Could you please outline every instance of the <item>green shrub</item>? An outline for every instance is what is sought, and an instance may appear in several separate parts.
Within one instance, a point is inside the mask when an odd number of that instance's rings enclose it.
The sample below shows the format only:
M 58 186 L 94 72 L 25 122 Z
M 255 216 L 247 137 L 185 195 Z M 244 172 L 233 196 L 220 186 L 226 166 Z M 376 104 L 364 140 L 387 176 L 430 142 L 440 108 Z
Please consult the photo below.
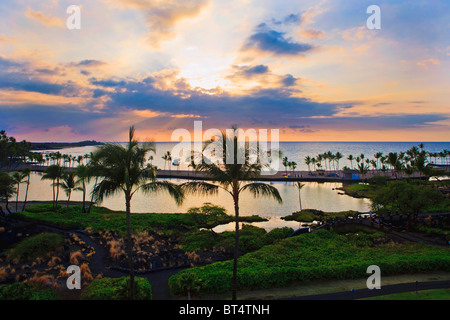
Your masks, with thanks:
M 35 205 L 26 207 L 26 211 L 28 212 L 35 213 L 41 213 L 51 211 L 53 211 L 54 206 L 52 205 L 54 204 L 37 204 L 39 205 Z M 58 209 L 60 209 L 62 205 L 58 205 Z
M 80 298 L 83 300 L 128 300 L 129 284 L 129 277 L 122 277 L 120 278 L 108 278 L 96 279 L 87 287 L 82 291 Z M 135 280 L 135 300 L 152 300 L 152 288 L 147 279 L 136 277 Z
M 39 257 L 46 257 L 59 250 L 63 247 L 64 241 L 63 237 L 61 235 L 54 233 L 42 233 L 25 239 L 18 244 L 9 252 L 8 257 L 11 260 L 17 259 L 20 260 L 33 260 Z
M 36 284 L 31 284 L 23 282 L 19 282 L 11 284 L 0 286 L 0 300 L 58 300 L 58 297 L 55 292 L 51 289 L 45 288 L 40 286 Z
M 238 289 L 249 288 L 253 289 L 277 287 L 284 286 L 295 281 L 307 281 L 341 279 L 353 279 L 366 277 L 367 267 L 371 265 L 379 265 L 384 275 L 390 275 L 419 272 L 440 271 L 450 271 L 450 249 L 416 243 L 374 245 L 374 241 L 381 237 L 381 233 L 368 234 L 362 233 L 353 233 L 349 235 L 341 235 L 323 229 L 311 234 L 305 234 L 279 241 L 272 245 L 264 246 L 259 250 L 240 257 L 238 263 Z M 192 273 L 189 277 L 201 280 L 199 287 L 196 291 L 204 294 L 213 293 L 221 293 L 231 290 L 232 261 L 224 261 L 197 268 L 183 270 L 169 279 L 169 284 L 172 294 L 185 294 L 184 290 L 176 279 L 186 273 Z

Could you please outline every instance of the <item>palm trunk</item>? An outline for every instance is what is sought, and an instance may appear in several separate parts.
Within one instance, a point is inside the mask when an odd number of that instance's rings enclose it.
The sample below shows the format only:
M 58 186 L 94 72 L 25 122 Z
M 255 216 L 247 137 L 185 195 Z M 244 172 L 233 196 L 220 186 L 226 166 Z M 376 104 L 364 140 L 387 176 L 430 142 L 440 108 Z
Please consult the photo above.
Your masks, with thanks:
M 55 207 L 56 211 L 58 206 L 59 190 L 59 178 L 57 179 L 56 190 L 55 206 Z
M 299 189 L 299 197 L 300 211 L 302 211 L 302 205 L 301 196 L 301 192 Z
M 234 253 L 233 266 L 232 287 L 232 300 L 237 300 L 237 266 L 239 254 L 239 201 L 239 197 L 235 195 L 234 199 L 235 213 L 235 246 Z
M 86 211 L 85 205 L 86 199 L 86 185 L 84 179 L 83 181 L 83 196 L 82 203 L 83 201 L 82 206 L 82 213 L 85 213 Z
M 131 225 L 130 221 L 131 209 L 131 197 L 130 192 L 127 192 L 125 196 L 126 196 L 126 221 L 127 227 L 126 225 L 127 231 L 127 251 L 129 268 L 130 278 L 129 299 L 134 301 L 135 295 L 134 280 L 134 276 L 133 253 L 133 247 L 131 235 Z
M 93 206 L 94 193 L 92 193 L 90 202 L 88 210 L 88 214 L 89 213 L 91 212 L 92 204 Z M 95 181 L 94 188 L 95 189 L 98 183 L 98 176 Z
M 22 212 L 25 211 L 27 200 L 28 193 L 29 189 L 30 181 L 30 176 L 28 176 L 27 185 L 25 197 L 23 206 L 22 211 Z
M 17 186 L 18 186 L 16 196 L 16 210 L 15 210 L 17 213 L 18 209 L 18 200 L 20 189 L 20 183 L 18 183 Z
M 52 187 L 53 203 L 54 210 L 56 210 L 55 191 L 55 179 L 53 179 Z

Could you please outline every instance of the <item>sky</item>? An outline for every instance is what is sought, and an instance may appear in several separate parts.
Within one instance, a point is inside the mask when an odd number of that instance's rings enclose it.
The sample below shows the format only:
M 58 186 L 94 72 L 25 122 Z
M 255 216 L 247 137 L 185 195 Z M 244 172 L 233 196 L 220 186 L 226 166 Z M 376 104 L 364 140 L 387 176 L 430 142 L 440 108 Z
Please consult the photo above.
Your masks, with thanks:
M 193 130 L 195 121 L 201 121 L 204 129 L 212 128 L 279 129 L 281 141 L 450 141 L 450 3 L 446 0 L 321 0 L 88 0 L 76 3 L 72 0 L 6 0 L 0 2 L 0 128 L 16 138 L 36 142 L 69 142 L 85 140 L 110 141 L 125 141 L 129 127 L 134 125 L 141 140 L 170 141 L 175 129 Z M 375 4 L 381 8 L 381 29 L 369 30 L 367 7 Z M 66 10 L 71 5 L 79 5 L 81 28 L 72 30 L 65 24 L 72 14 Z

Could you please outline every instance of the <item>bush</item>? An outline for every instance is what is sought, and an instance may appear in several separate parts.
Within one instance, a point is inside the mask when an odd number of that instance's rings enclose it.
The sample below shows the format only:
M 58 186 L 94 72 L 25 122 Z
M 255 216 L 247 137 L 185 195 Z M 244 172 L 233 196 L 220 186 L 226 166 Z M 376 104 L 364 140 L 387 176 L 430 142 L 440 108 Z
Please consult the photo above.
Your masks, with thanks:
M 56 293 L 51 289 L 46 288 L 40 286 L 36 284 L 32 284 L 24 282 L 0 286 L 0 300 L 58 300 Z
M 285 286 L 295 281 L 307 281 L 341 279 L 354 279 L 367 277 L 366 268 L 371 265 L 378 265 L 385 276 L 398 274 L 433 271 L 450 271 L 450 250 L 444 248 L 416 243 L 374 245 L 378 238 L 384 236 L 380 233 L 369 234 L 361 233 L 354 233 L 347 236 L 324 230 L 320 230 L 311 234 L 305 234 L 279 241 L 273 245 L 265 246 L 259 250 L 240 257 L 238 263 L 238 289 L 244 289 L 249 288 L 258 289 Z M 233 266 L 233 261 L 225 261 L 211 264 L 206 266 L 184 270 L 173 276 L 169 280 L 169 284 L 172 294 L 185 294 L 185 289 L 177 279 L 189 272 L 189 278 L 200 279 L 201 283 L 196 290 L 200 293 L 222 293 L 231 290 L 231 282 Z
M 52 205 L 54 204 L 37 204 L 39 205 L 35 205 L 26 207 L 26 211 L 28 212 L 37 213 L 42 213 L 44 212 L 53 211 L 54 206 Z M 58 209 L 60 209 L 62 205 L 58 205 Z
M 83 300 L 128 300 L 129 284 L 129 277 L 122 277 L 120 278 L 108 278 L 96 279 L 87 287 L 82 291 L 80 298 Z M 135 280 L 135 300 L 152 300 L 152 288 L 147 279 L 136 277 Z
M 46 257 L 59 250 L 63 247 L 64 241 L 63 237 L 61 235 L 54 233 L 42 233 L 23 240 L 14 248 L 10 252 L 8 256 L 9 260 L 33 260 L 39 257 Z

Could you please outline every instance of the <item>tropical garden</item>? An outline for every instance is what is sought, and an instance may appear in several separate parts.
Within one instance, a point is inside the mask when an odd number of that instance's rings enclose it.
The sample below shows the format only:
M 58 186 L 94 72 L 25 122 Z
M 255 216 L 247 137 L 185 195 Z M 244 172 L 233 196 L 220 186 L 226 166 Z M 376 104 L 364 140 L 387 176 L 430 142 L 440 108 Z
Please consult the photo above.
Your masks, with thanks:
M 250 161 L 251 150 L 248 144 L 238 144 L 238 137 L 218 136 L 223 152 L 222 162 L 201 160 L 196 162 L 197 153 L 191 156 L 191 166 L 197 172 L 201 172 L 210 179 L 179 183 L 158 179 L 158 170 L 153 164 L 154 143 L 140 143 L 135 136 L 135 129 L 130 127 L 127 144 L 106 143 L 91 154 L 75 157 L 55 152 L 44 154 L 30 152 L 30 143 L 16 141 L 1 131 L 0 162 L 5 170 L 0 172 L 0 212 L 1 216 L 0 239 L 2 246 L 0 257 L 0 299 L 50 300 L 57 299 L 153 299 L 152 288 L 147 275 L 159 270 L 178 270 L 167 282 L 173 297 L 185 298 L 200 297 L 210 294 L 226 294 L 228 298 L 237 299 L 239 291 L 281 287 L 298 283 L 342 279 L 364 278 L 367 265 L 379 265 L 386 275 L 427 272 L 450 271 L 450 253 L 447 247 L 409 241 L 394 236 L 388 231 L 353 225 L 349 228 L 334 222 L 349 221 L 362 214 L 358 212 L 323 212 L 302 207 L 302 182 L 294 182 L 299 194 L 299 211 L 283 219 L 309 224 L 311 228 L 333 221 L 332 227 L 293 237 L 294 230 L 289 228 L 274 229 L 269 232 L 250 224 L 266 220 L 258 216 L 240 216 L 240 199 L 245 192 L 257 198 L 264 197 L 282 203 L 280 192 L 270 184 L 259 182 L 263 166 L 258 162 Z M 385 221 L 393 223 L 396 216 L 406 216 L 402 227 L 409 232 L 416 232 L 448 241 L 450 226 L 448 217 L 434 219 L 430 214 L 450 212 L 450 200 L 444 191 L 449 185 L 446 180 L 428 180 L 444 174 L 429 164 L 448 165 L 449 152 L 429 153 L 420 145 L 405 152 L 374 155 L 372 160 L 363 155 L 345 157 L 351 164 L 341 170 L 356 170 L 362 175 L 373 174 L 362 183 L 342 186 L 342 191 L 348 195 L 372 199 L 372 212 Z M 133 214 L 132 199 L 138 192 L 145 195 L 165 193 L 179 206 L 190 196 L 216 194 L 220 189 L 228 195 L 234 209 L 230 214 L 222 207 L 209 203 L 190 208 L 186 213 L 161 214 L 157 213 Z M 48 182 L 53 194 L 51 200 L 31 205 L 27 203 L 31 171 L 29 167 L 19 171 L 13 169 L 23 163 L 46 166 L 41 179 Z M 327 152 L 314 157 L 308 156 L 303 160 L 311 173 L 321 169 L 338 173 L 344 154 Z M 71 264 L 81 266 L 83 290 L 78 294 L 65 290 L 65 282 L 70 276 L 65 269 Z M 100 206 L 104 200 L 114 196 L 123 196 L 125 211 L 113 211 Z M 295 171 L 298 164 L 282 156 L 282 163 L 286 171 Z M 215 232 L 215 227 L 233 222 L 235 231 Z M 171 170 L 172 156 L 169 151 L 163 157 L 167 169 Z M 71 201 L 74 192 L 82 193 L 82 202 Z M 19 192 L 25 193 L 24 201 L 19 201 Z M 238 159 L 237 154 L 243 154 L 245 162 Z M 418 174 L 420 179 L 412 179 L 412 174 Z

